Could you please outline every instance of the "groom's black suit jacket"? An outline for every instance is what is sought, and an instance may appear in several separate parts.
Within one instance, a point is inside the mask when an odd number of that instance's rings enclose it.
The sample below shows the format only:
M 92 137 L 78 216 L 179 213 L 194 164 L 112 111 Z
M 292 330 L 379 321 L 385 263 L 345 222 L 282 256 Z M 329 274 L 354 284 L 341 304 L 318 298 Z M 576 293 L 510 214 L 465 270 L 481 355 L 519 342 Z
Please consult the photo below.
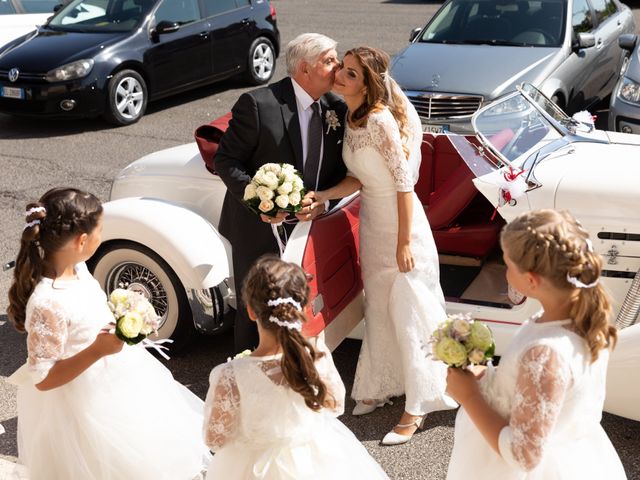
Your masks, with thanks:
M 221 140 L 215 158 L 215 169 L 227 188 L 220 219 L 219 230 L 231 243 L 233 251 L 234 274 L 237 295 L 250 266 L 261 254 L 278 252 L 278 247 L 270 226 L 243 204 L 244 189 L 258 169 L 266 163 L 288 163 L 294 165 L 299 172 L 303 173 L 302 143 L 296 99 L 291 79 L 287 77 L 280 81 L 244 94 L 238 100 L 232 109 L 232 118 L 226 131 Z M 347 107 L 336 95 L 329 93 L 320 98 L 323 124 L 323 153 L 319 176 L 318 189 L 322 190 L 335 185 L 345 177 L 346 171 L 342 156 L 344 126 Z M 340 124 L 336 129 L 327 127 L 326 112 L 332 109 L 336 114 Z M 238 322 L 236 318 L 236 348 L 238 348 Z

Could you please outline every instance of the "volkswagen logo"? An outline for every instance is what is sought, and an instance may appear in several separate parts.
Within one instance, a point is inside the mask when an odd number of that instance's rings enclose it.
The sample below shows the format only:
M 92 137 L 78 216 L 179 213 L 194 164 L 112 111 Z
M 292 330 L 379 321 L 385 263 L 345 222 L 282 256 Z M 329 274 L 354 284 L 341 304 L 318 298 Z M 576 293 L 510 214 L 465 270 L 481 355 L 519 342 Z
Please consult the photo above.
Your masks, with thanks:
M 12 82 L 16 82 L 18 80 L 20 72 L 18 68 L 13 68 L 9 71 L 8 75 L 8 79 Z

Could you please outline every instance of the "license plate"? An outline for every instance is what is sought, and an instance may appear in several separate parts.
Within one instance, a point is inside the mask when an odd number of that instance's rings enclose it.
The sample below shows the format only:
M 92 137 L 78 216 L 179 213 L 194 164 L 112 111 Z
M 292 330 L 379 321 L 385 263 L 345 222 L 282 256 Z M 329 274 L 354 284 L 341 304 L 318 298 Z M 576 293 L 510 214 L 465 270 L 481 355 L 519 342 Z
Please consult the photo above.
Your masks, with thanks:
M 3 98 L 23 99 L 25 98 L 24 89 L 20 88 L 12 87 L 0 87 L 0 96 L 5 97 Z
M 448 125 L 433 125 L 423 124 L 422 126 L 423 130 L 423 133 L 427 133 L 438 134 L 446 133 L 450 130 Z

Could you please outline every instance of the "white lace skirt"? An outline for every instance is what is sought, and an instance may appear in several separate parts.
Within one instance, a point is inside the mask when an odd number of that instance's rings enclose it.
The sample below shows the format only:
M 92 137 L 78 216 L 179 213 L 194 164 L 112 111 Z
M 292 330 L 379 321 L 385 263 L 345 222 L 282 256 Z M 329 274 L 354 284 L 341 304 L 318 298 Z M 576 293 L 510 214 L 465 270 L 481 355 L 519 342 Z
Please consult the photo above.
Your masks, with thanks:
M 413 196 L 412 251 L 416 266 L 410 273 L 401 273 L 397 267 L 396 254 L 398 227 L 397 201 L 395 191 L 392 196 L 370 197 L 363 193 L 360 214 L 360 256 L 365 294 L 365 335 L 357 366 L 352 396 L 355 400 L 378 399 L 406 394 L 406 411 L 419 416 L 432 411 L 456 407 L 455 403 L 444 393 L 446 385 L 446 366 L 430 359 L 428 343 L 432 333 L 446 317 L 443 294 L 439 281 L 439 268 L 437 251 L 425 213 L 416 195 Z
M 175 382 L 170 372 L 150 354 L 140 347 L 125 347 L 122 352 L 100 360 L 73 381 L 59 388 L 43 392 L 28 384 L 20 385 L 18 391 L 18 442 L 20 462 L 28 467 L 30 480 L 190 480 L 197 477 L 206 466 L 210 456 L 202 440 L 203 402 L 183 386 Z

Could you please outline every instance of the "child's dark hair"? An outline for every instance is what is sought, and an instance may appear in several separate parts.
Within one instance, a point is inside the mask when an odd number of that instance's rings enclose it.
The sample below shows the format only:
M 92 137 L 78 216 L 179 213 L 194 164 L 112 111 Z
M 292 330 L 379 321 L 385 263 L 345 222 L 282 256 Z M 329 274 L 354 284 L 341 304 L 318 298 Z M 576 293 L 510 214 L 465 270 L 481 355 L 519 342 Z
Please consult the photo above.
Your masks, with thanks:
M 281 366 L 284 377 L 292 390 L 302 395 L 308 408 L 317 411 L 326 406 L 331 407 L 334 403 L 319 375 L 314 362 L 323 355 L 315 350 L 306 338 L 296 328 L 288 328 L 287 325 L 304 324 L 307 316 L 292 303 L 297 302 L 303 309 L 309 301 L 309 288 L 306 275 L 303 269 L 292 263 L 285 262 L 272 255 L 266 255 L 257 260 L 248 273 L 244 281 L 242 295 L 245 302 L 255 312 L 262 328 L 274 334 L 283 351 Z M 270 307 L 269 301 L 277 299 L 290 299 L 291 303 L 279 303 Z M 282 325 L 269 320 L 270 316 L 277 319 Z
M 18 331 L 24 331 L 26 304 L 36 285 L 41 280 L 48 256 L 57 251 L 76 235 L 91 233 L 97 225 L 103 209 L 99 199 L 93 195 L 73 188 L 55 188 L 46 192 L 38 202 L 28 204 L 26 208 L 26 224 L 22 234 L 20 248 L 16 261 L 14 279 L 9 291 L 9 299 L 8 316 Z
M 601 349 L 615 347 L 617 336 L 616 328 L 609 323 L 611 308 L 609 296 L 599 281 L 602 269 L 602 259 L 593 249 L 588 233 L 569 212 L 545 209 L 528 212 L 520 215 L 505 226 L 501 235 L 501 244 L 520 271 L 536 273 L 545 278 L 559 289 L 566 290 L 571 302 L 571 316 L 575 330 L 588 344 L 592 361 L 596 360 Z

